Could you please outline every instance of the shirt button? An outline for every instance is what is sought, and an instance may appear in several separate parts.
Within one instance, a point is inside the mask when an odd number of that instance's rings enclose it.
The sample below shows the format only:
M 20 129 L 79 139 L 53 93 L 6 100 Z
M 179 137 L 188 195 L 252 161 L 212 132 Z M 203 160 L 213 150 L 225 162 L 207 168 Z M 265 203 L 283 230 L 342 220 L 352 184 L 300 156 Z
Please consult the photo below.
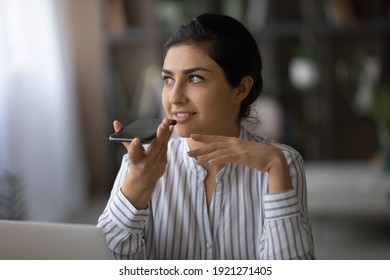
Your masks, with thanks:
M 211 249 L 212 247 L 212 243 L 211 242 L 207 242 L 206 245 L 206 246 L 207 249 Z
M 145 222 L 143 220 L 139 220 L 138 223 L 139 226 L 144 226 Z

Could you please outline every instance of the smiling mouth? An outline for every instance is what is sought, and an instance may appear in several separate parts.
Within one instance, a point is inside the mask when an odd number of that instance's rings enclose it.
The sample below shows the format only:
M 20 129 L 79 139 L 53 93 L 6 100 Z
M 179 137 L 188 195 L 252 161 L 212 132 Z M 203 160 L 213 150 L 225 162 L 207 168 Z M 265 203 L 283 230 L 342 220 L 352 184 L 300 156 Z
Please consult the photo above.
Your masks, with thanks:
M 183 123 L 190 119 L 197 114 L 195 113 L 173 113 L 175 119 L 178 123 L 179 124 Z
M 178 118 L 185 118 L 194 116 L 196 113 L 174 113 L 174 115 Z

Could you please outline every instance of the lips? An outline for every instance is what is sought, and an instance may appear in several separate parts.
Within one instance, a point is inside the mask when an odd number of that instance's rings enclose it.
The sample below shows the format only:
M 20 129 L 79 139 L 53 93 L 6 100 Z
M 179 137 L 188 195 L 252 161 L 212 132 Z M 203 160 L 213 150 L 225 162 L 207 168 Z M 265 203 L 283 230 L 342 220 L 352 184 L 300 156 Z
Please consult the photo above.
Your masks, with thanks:
M 194 115 L 194 113 L 175 113 L 175 116 L 179 118 L 183 118 L 190 117 Z
M 194 116 L 197 114 L 193 112 L 172 112 L 172 114 L 177 122 L 180 124 L 181 123 L 183 123 L 189 120 Z

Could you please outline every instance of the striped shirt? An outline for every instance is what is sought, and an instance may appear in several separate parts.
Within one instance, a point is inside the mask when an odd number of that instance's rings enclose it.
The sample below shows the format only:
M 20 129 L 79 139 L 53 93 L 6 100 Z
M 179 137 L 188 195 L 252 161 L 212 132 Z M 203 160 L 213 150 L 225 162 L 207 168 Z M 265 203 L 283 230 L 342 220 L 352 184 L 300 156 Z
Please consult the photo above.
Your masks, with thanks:
M 234 163 L 228 164 L 216 175 L 216 186 L 209 209 L 207 209 L 204 181 L 207 172 L 201 167 L 197 165 L 195 160 L 187 155 L 189 148 L 185 138 L 173 138 L 169 141 L 168 152 L 168 162 L 165 173 L 158 182 L 147 209 L 138 211 L 125 197 L 120 189 L 130 169 L 129 159 L 125 154 L 106 207 L 99 218 L 98 226 L 104 233 L 108 246 L 116 259 L 136 259 L 141 258 L 154 259 L 314 259 L 313 241 L 307 211 L 306 183 L 302 158 L 299 153 L 290 147 L 250 133 L 242 127 L 239 135 L 242 139 L 275 145 L 283 151 L 289 165 L 293 188 L 282 193 L 268 194 L 268 174 Z

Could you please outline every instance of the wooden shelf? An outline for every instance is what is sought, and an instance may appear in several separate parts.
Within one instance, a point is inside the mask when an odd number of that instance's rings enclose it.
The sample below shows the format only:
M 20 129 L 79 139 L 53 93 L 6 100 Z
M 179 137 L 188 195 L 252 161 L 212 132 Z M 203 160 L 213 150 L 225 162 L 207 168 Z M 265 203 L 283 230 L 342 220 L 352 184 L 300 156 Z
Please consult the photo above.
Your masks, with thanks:
M 321 36 L 332 36 L 359 35 L 362 33 L 378 32 L 383 33 L 390 33 L 390 22 L 382 20 L 373 20 L 371 21 L 352 23 L 346 26 L 337 26 L 325 24 L 313 24 L 305 22 L 289 22 L 277 23 L 275 22 L 268 25 L 264 28 L 260 30 L 251 30 L 254 35 L 258 38 L 266 39 L 273 38 L 295 37 L 300 36 L 303 34 Z
M 130 27 L 120 34 L 106 34 L 106 44 L 114 46 L 121 45 L 129 45 L 136 44 L 134 45 L 143 44 L 154 44 L 159 45 L 168 38 L 170 33 L 165 29 L 154 28 L 148 27 Z
M 360 116 L 353 111 L 351 99 L 355 94 L 359 81 L 355 74 L 361 66 L 354 56 L 354 52 L 360 52 L 373 57 L 388 67 L 390 60 L 388 49 L 390 49 L 390 21 L 387 15 L 390 11 L 390 3 L 385 0 L 363 1 L 348 1 L 357 9 L 347 23 L 340 24 L 328 18 L 324 13 L 318 19 L 311 15 L 303 14 L 301 5 L 318 5 L 318 9 L 324 9 L 324 3 L 331 3 L 331 0 L 326 0 L 317 2 L 300 0 L 285 1 L 281 0 L 269 0 L 265 26 L 253 26 L 249 28 L 258 42 L 261 49 L 264 62 L 264 74 L 267 81 L 263 95 L 267 95 L 275 99 L 281 104 L 286 126 L 293 132 L 286 130 L 281 141 L 298 149 L 307 160 L 335 160 L 346 159 L 354 155 L 339 152 L 345 148 L 340 146 L 353 142 L 355 137 L 375 130 L 367 116 Z M 113 33 L 109 32 L 110 28 L 104 27 L 106 31 L 105 42 L 107 52 L 107 77 L 112 83 L 106 98 L 117 99 L 111 104 L 117 104 L 123 100 L 129 100 L 128 95 L 134 94 L 138 80 L 133 76 L 142 72 L 151 62 L 150 56 L 142 53 L 143 48 L 155 48 L 156 52 L 161 52 L 161 46 L 172 31 L 164 25 L 150 11 L 146 18 L 155 18 L 146 24 L 135 23 L 127 18 L 119 22 L 127 21 L 127 25 Z M 301 92 L 293 88 L 288 78 L 288 66 L 297 49 L 308 43 L 321 57 L 319 64 L 321 75 L 319 85 L 309 92 Z M 223 12 L 223 0 L 198 0 L 199 7 L 208 7 L 203 12 Z M 348 79 L 345 84 L 340 84 L 335 72 L 335 64 L 341 60 L 348 68 Z M 371 136 L 364 152 L 356 151 L 358 158 L 366 160 L 367 154 L 375 153 L 375 139 Z M 365 131 L 357 131 L 355 135 L 351 134 L 340 142 L 339 134 L 349 126 L 360 127 Z M 118 115 L 126 115 L 126 108 L 119 105 L 112 109 Z M 134 72 L 123 72 L 127 67 L 119 67 L 114 63 L 131 64 Z M 123 7 L 128 9 L 140 5 L 140 1 L 128 2 Z M 155 63 L 159 65 L 160 53 L 155 53 Z M 126 83 L 118 84 L 119 79 L 127 76 Z M 187 1 L 176 1 L 184 7 Z M 164 2 L 155 0 L 146 5 Z M 183 11 L 183 14 L 191 14 L 191 11 Z M 347 146 L 344 150 L 351 150 Z M 127 14 L 119 12 L 122 16 Z M 249 1 L 241 1 L 245 4 Z M 137 15 L 137 21 L 141 16 Z

